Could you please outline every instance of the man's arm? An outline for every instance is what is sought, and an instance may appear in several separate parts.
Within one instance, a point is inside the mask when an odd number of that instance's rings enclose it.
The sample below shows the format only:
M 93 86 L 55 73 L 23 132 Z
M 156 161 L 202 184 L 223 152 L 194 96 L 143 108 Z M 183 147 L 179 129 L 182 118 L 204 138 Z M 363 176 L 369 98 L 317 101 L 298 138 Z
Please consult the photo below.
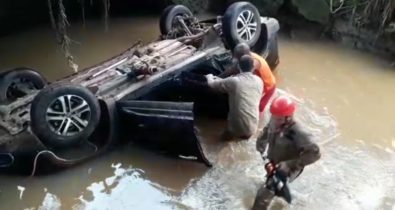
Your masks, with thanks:
M 299 130 L 295 130 L 297 131 L 291 131 L 289 138 L 291 138 L 300 156 L 296 159 L 281 162 L 280 164 L 280 168 L 285 169 L 287 174 L 294 171 L 300 170 L 304 167 L 313 163 L 320 159 L 321 155 L 320 150 L 317 144 L 313 143 L 309 135 Z
M 235 78 L 233 77 L 231 77 L 223 79 L 216 76 L 214 76 L 211 74 L 207 75 L 206 74 L 207 82 L 208 86 L 213 89 L 217 91 L 225 93 L 229 92 L 232 88 L 235 82 Z
M 258 137 L 256 144 L 256 148 L 258 152 L 259 151 L 262 155 L 265 152 L 267 144 L 268 144 L 268 128 L 267 126 L 263 128 L 262 136 Z
M 200 88 L 204 88 L 208 87 L 208 85 L 206 77 L 203 75 L 187 72 L 183 72 L 180 77 L 181 77 L 181 81 L 184 82 L 184 85 L 188 86 L 192 85 Z
M 208 87 L 208 85 L 207 81 L 202 81 L 194 80 L 189 78 L 185 78 L 184 80 L 191 84 L 192 84 L 199 87 Z
M 233 64 L 218 76 L 221 78 L 226 78 L 230 76 L 235 75 L 239 73 L 239 70 L 237 66 L 237 63 L 235 63 Z M 259 61 L 255 59 L 253 59 L 254 63 L 254 69 L 258 69 L 261 68 L 261 65 Z
M 234 64 L 228 68 L 219 75 L 217 76 L 221 78 L 226 78 L 236 74 L 240 72 L 239 71 L 236 64 Z

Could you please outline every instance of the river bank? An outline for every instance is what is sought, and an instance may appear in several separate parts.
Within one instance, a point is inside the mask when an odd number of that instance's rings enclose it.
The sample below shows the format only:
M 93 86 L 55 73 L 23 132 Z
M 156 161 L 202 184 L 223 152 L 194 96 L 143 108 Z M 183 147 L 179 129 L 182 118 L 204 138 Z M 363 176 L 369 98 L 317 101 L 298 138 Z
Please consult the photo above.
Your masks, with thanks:
M 395 15 L 392 15 L 395 5 L 395 1 L 377 0 L 369 0 L 362 2 L 358 0 L 309 0 L 305 1 L 295 0 L 248 0 L 256 5 L 262 15 L 274 17 L 280 20 L 282 31 L 291 37 L 302 36 L 314 39 L 322 37 L 328 37 L 334 40 L 364 51 L 372 52 L 395 62 Z M 71 23 L 87 18 L 105 18 L 106 14 L 112 17 L 128 14 L 159 14 L 167 5 L 175 3 L 187 5 L 196 13 L 212 12 L 216 14 L 222 14 L 228 5 L 239 0 L 201 0 L 197 1 L 185 0 L 158 0 L 134 1 L 120 0 L 116 1 L 82 0 L 64 1 L 67 15 Z M 36 3 L 25 0 L 5 1 L 0 3 L 0 35 L 11 34 L 16 31 L 22 31 L 40 24 L 50 24 L 48 5 L 44 0 Z M 54 12 L 58 12 L 56 4 L 59 0 L 53 0 Z M 102 11 L 107 7 L 108 13 Z M 109 2 L 107 6 L 102 2 Z M 54 18 L 57 19 L 57 13 Z
M 262 14 L 274 17 L 278 19 L 282 27 L 282 31 L 289 35 L 289 37 L 307 37 L 313 39 L 318 39 L 322 37 L 328 38 L 363 51 L 367 51 L 378 55 L 395 62 L 395 14 L 395 1 L 377 0 L 369 0 L 365 1 L 355 0 L 306 0 L 302 1 L 298 0 L 278 0 L 272 1 L 262 0 L 249 0 L 256 5 Z M 236 1 L 234 0 L 228 0 L 228 4 Z

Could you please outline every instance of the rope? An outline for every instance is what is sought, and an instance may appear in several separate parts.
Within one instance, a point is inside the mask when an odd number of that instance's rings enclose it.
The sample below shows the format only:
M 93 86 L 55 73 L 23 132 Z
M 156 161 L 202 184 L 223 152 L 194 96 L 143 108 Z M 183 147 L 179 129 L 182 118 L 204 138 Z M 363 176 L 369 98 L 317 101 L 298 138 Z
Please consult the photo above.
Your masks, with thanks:
M 81 9 L 81 13 L 83 21 L 83 25 L 85 28 L 86 24 L 85 11 L 85 0 L 80 0 Z
M 67 17 L 63 3 L 63 0 L 58 0 L 58 5 L 59 13 L 57 19 L 57 23 L 53 11 L 53 7 L 52 0 L 47 0 L 49 12 L 51 23 L 52 28 L 55 30 L 56 34 L 56 38 L 58 43 L 61 47 L 61 49 L 67 60 L 70 68 L 72 68 L 76 73 L 78 70 L 78 66 L 74 61 L 74 57 L 71 55 L 70 50 L 70 45 L 72 40 L 68 37 L 67 32 L 67 28 L 69 25 L 68 20 L 67 22 Z
M 105 27 L 105 31 L 108 31 L 109 19 L 110 4 L 110 0 L 101 0 L 103 1 L 104 11 L 104 17 Z
M 69 24 L 63 3 L 63 0 L 58 0 L 59 13 L 58 16 L 58 30 L 60 34 L 60 42 L 63 53 L 64 53 L 67 60 L 70 68 L 72 68 L 76 73 L 78 70 L 78 66 L 74 61 L 74 57 L 71 55 L 70 50 L 70 45 L 72 40 L 68 37 L 67 32 L 67 28 Z
M 43 150 L 36 154 L 36 155 L 33 162 L 33 168 L 30 176 L 33 177 L 35 174 L 37 166 L 37 163 L 39 156 L 46 153 L 52 155 L 56 160 L 65 162 L 69 161 L 73 161 L 72 160 L 68 160 L 63 158 L 61 158 L 58 156 L 53 152 L 49 150 Z M 94 150 L 95 154 L 98 150 L 98 147 L 96 145 L 89 141 L 87 141 L 88 145 L 92 146 L 93 147 L 95 151 Z M 75 161 L 82 160 L 82 158 L 80 159 L 75 159 Z
M 48 5 L 49 13 L 51 24 L 52 27 L 55 32 L 56 30 L 56 36 L 57 40 L 61 39 L 57 36 L 59 35 L 57 31 L 57 26 L 55 20 L 55 18 L 53 12 L 52 3 L 51 1 L 53 0 L 49 0 L 47 1 Z
M 94 148 L 94 152 L 97 152 L 98 151 L 98 147 L 96 145 L 89 141 L 87 141 L 88 145 L 92 146 Z
M 42 150 L 44 151 L 41 151 L 36 155 L 33 163 L 33 167 L 32 172 L 30 176 L 33 177 L 35 174 L 37 165 L 37 161 L 39 156 L 45 153 L 51 154 L 54 158 L 60 161 L 68 161 L 65 159 L 63 159 L 59 157 L 51 151 L 47 150 Z

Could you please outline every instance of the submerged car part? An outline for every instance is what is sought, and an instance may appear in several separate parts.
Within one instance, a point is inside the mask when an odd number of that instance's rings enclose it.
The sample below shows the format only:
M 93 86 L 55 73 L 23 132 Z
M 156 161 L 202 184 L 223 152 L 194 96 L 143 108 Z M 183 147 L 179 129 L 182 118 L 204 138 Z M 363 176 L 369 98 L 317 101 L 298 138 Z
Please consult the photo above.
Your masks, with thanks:
M 224 46 L 229 44 L 223 41 L 224 32 L 221 18 L 205 22 L 196 22 L 194 18 L 178 14 L 177 22 L 181 17 L 188 28 L 184 36 L 173 39 L 167 39 L 163 36 L 158 40 L 141 47 L 140 42 L 124 52 L 104 62 L 61 79 L 41 91 L 35 90 L 11 103 L 0 105 L 0 153 L 11 154 L 15 159 L 14 164 L 4 169 L 36 166 L 50 171 L 57 166 L 64 167 L 79 163 L 105 151 L 117 141 L 117 135 L 122 133 L 130 137 L 129 140 L 145 143 L 172 154 L 210 164 L 202 150 L 194 125 L 194 116 L 201 113 L 217 114 L 222 117 L 227 110 L 226 96 L 220 97 L 190 86 L 182 81 L 182 74 L 190 72 L 197 74 L 220 74 L 231 61 L 231 52 Z M 262 28 L 259 39 L 252 50 L 267 57 L 271 55 L 278 60 L 278 53 L 271 54 L 272 44 L 268 44 L 276 35 L 278 22 L 267 20 Z M 82 86 L 83 91 L 75 91 L 76 86 Z M 74 112 L 76 107 L 81 107 L 83 112 Z M 237 15 L 248 17 L 248 13 L 241 12 Z M 96 115 L 100 116 L 99 123 L 95 123 Z M 3 156 L 4 163 L 11 159 Z M 80 153 L 76 157 L 70 154 L 75 152 Z M 61 139 L 65 139 L 67 143 L 59 143 Z M 101 105 L 96 110 L 96 102 Z M 268 26 L 269 21 L 274 26 Z M 87 103 L 89 108 L 83 107 Z
M 0 168 L 7 167 L 11 166 L 14 162 L 15 158 L 14 157 L 11 153 L 0 153 Z
M 1 75 L 0 80 L 0 104 L 5 104 L 13 102 L 18 99 L 31 93 L 32 92 L 42 89 L 46 85 L 46 81 L 39 73 L 34 70 L 26 68 L 17 68 L 6 72 Z
M 206 165 L 211 166 L 211 164 L 205 157 L 199 140 L 196 134 L 194 120 L 193 103 L 154 101 L 140 101 L 129 100 L 125 101 L 119 102 L 117 106 L 121 113 L 122 119 L 121 119 L 123 130 L 127 131 L 127 138 L 131 138 L 136 139 L 138 143 L 145 145 L 151 148 L 165 152 L 172 155 L 177 155 L 181 157 L 188 157 L 188 159 L 194 159 L 205 163 Z
M 160 31 L 162 35 L 167 39 L 174 39 L 185 36 L 190 36 L 198 34 L 200 32 L 204 31 L 203 28 L 197 19 L 188 8 L 183 5 L 170 5 L 164 10 L 161 16 L 160 21 Z
M 43 143 L 49 147 L 68 147 L 80 143 L 88 138 L 94 131 L 99 123 L 101 110 L 96 96 L 84 87 L 73 84 L 62 84 L 52 85 L 39 92 L 32 103 L 30 111 L 31 119 L 31 126 L 32 130 L 40 139 Z
M 245 42 L 251 47 L 255 46 L 259 39 L 261 31 L 261 18 L 257 9 L 255 6 L 248 2 L 237 2 L 228 7 L 222 19 L 223 36 L 228 47 L 232 50 L 238 43 Z

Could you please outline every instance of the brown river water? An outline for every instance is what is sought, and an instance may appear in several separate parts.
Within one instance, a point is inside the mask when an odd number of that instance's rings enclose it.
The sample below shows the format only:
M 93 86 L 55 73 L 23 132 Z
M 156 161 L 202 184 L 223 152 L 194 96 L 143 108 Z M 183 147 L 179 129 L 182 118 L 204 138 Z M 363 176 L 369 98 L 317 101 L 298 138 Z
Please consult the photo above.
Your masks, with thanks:
M 277 199 L 271 209 L 342 209 L 347 210 L 372 209 L 395 210 L 395 110 L 395 68 L 390 66 L 390 62 L 369 54 L 344 47 L 328 41 L 292 40 L 282 37 L 279 41 L 281 63 L 277 71 L 280 93 L 291 95 L 299 104 L 297 119 L 314 135 L 322 150 L 322 159 L 314 165 L 306 168 L 302 176 L 292 183 L 293 204 L 289 206 Z M 0 209 L 191 209 L 250 209 L 257 189 L 264 179 L 263 166 L 256 150 L 254 141 L 221 145 L 205 145 L 207 153 L 217 153 L 214 167 L 209 169 L 198 163 L 172 159 L 128 145 L 86 163 L 51 175 L 36 177 L 26 177 L 0 175 Z M 85 28 L 75 23 L 70 30 L 71 38 L 75 40 L 72 51 L 80 68 L 89 66 L 120 53 L 139 39 L 147 42 L 156 38 L 159 32 L 157 17 L 113 18 L 106 33 L 103 23 L 98 21 L 88 21 Z M 48 28 L 39 28 L 0 38 L 0 70 L 20 66 L 27 66 L 40 70 L 50 81 L 72 73 L 55 43 L 52 31 Z M 203 138 L 215 138 L 224 123 L 203 118 L 197 122 Z

